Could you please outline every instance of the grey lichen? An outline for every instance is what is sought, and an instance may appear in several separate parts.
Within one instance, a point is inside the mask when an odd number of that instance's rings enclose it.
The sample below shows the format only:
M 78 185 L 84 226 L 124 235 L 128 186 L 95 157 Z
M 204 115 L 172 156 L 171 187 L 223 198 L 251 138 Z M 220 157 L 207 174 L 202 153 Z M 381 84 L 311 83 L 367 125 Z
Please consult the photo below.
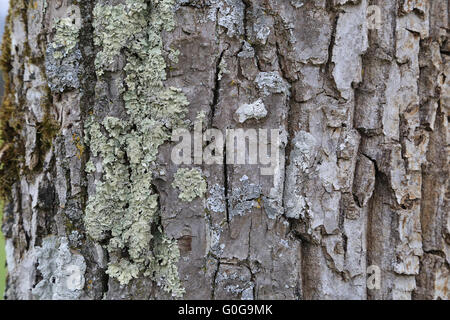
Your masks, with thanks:
M 258 120 L 263 118 L 267 116 L 267 110 L 262 100 L 263 99 L 259 99 L 249 104 L 244 104 L 239 107 L 235 112 L 235 116 L 238 121 L 238 122 L 243 123 L 249 119 L 256 119 Z
M 301 0 L 291 0 L 290 2 L 293 7 L 297 9 L 298 9 L 304 6 L 304 2 Z
M 242 187 L 234 187 L 231 194 L 230 199 L 230 218 L 237 216 L 242 216 L 250 212 L 253 207 L 260 207 L 259 201 L 261 194 L 261 186 L 250 182 L 248 176 L 245 175 L 241 177 L 240 182 L 242 183 Z
M 95 44 L 101 47 L 95 62 L 97 75 L 100 79 L 106 71 L 114 71 L 119 55 L 125 53 L 127 63 L 124 68 L 126 74 L 123 89 L 123 97 L 128 118 L 124 120 L 113 117 L 105 117 L 101 123 L 92 118 L 86 130 L 86 137 L 94 157 L 101 157 L 103 180 L 96 183 L 96 195 L 90 198 L 86 210 L 85 223 L 88 234 L 96 241 L 108 239 L 108 250 L 110 258 L 107 273 L 125 286 L 132 279 L 143 275 L 152 278 L 166 291 L 177 297 L 181 296 L 183 292 L 176 265 L 180 255 L 176 241 L 166 237 L 160 227 L 156 233 L 152 231 L 152 226 L 158 226 L 158 197 L 152 184 L 153 172 L 156 168 L 156 157 L 160 146 L 171 137 L 171 131 L 183 125 L 188 101 L 180 89 L 165 86 L 163 82 L 166 78 L 161 32 L 173 30 L 174 25 L 173 12 L 174 0 L 153 1 L 150 8 L 145 0 L 128 0 L 124 3 L 115 6 L 99 4 L 94 9 Z M 91 161 L 87 166 L 88 173 L 97 170 L 95 165 Z M 127 250 L 129 256 L 123 257 L 123 250 Z
M 210 227 L 209 244 L 209 251 L 216 256 L 221 257 L 225 248 L 225 244 L 221 242 L 221 237 L 224 231 L 222 226 L 217 224 L 215 224 Z
M 62 92 L 67 89 L 76 89 L 80 87 L 79 79 L 78 75 L 80 71 L 80 63 L 82 56 L 79 48 L 78 39 L 81 25 L 78 7 L 73 6 L 69 11 L 71 13 L 68 17 L 56 19 L 54 23 L 55 34 L 52 42 L 47 46 L 45 62 L 46 74 L 49 86 L 52 92 Z
M 249 269 L 243 266 L 225 265 L 220 265 L 215 281 L 216 286 L 222 288 L 218 290 L 218 294 L 223 296 L 231 296 L 235 299 L 248 300 L 254 300 L 254 290 L 255 284 L 252 280 L 251 275 Z
M 229 37 L 238 36 L 244 33 L 244 21 L 245 7 L 244 3 L 240 1 L 228 0 L 209 0 L 209 10 L 208 19 L 212 21 L 217 21 L 218 25 L 222 26 Z
M 32 290 L 32 294 L 35 299 L 46 300 L 69 300 L 81 298 L 85 281 L 84 274 L 86 270 L 86 266 L 85 261 L 82 255 L 74 253 L 69 248 L 67 239 L 63 237 L 50 236 L 44 239 L 41 247 L 36 247 L 35 255 L 38 263 L 37 270 L 41 273 L 42 279 Z
M 289 94 L 290 85 L 276 72 L 260 72 L 255 79 L 255 83 L 265 96 L 276 93 L 283 93 L 287 95 Z
M 226 207 L 225 194 L 225 188 L 217 184 L 214 185 L 214 186 L 209 189 L 209 196 L 207 199 L 207 208 L 211 211 L 218 213 L 225 212 Z
M 191 201 L 198 197 L 203 197 L 206 191 L 206 182 L 202 175 L 200 171 L 196 169 L 189 170 L 185 168 L 180 168 L 182 169 L 178 169 L 174 177 L 174 181 L 172 185 L 180 190 L 179 198 L 184 201 L 190 202 Z

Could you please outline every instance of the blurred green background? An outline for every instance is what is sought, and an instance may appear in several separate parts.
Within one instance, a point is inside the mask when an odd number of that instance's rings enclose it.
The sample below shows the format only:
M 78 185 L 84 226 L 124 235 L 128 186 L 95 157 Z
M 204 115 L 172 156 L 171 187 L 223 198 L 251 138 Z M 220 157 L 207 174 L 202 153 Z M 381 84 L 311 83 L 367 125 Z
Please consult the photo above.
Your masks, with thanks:
M 4 238 L 1 232 L 1 227 L 0 230 L 0 300 L 3 300 L 3 296 L 5 288 L 6 269 L 5 266 L 5 249 L 4 251 L 5 245 Z M 4 23 L 7 13 L 8 4 L 8 0 L 0 0 L 0 40 L 3 33 L 4 27 Z M 0 226 L 3 219 L 3 204 L 0 200 Z M 0 74 L 0 95 L 3 96 L 3 82 Z

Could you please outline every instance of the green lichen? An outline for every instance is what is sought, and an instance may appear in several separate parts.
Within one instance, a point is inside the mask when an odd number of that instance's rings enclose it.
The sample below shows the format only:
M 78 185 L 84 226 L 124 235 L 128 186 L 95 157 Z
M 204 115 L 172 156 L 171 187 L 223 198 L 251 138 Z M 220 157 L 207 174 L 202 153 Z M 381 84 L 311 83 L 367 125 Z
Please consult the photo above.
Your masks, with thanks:
M 206 191 L 206 182 L 202 176 L 201 172 L 197 169 L 193 169 L 189 170 L 185 168 L 180 168 L 182 169 L 178 169 L 174 177 L 174 181 L 172 185 L 180 190 L 179 198 L 184 201 L 191 201 L 198 197 L 203 197 Z
M 140 270 L 137 264 L 132 263 L 128 260 L 122 258 L 119 262 L 115 263 L 109 265 L 107 272 L 111 277 L 117 278 L 118 281 L 122 284 L 126 284 L 134 278 L 136 278 L 139 276 Z
M 131 43 L 134 42 L 138 45 L 136 38 L 137 35 L 146 36 L 142 31 L 148 27 L 148 22 L 145 16 L 147 9 L 147 4 L 143 1 L 134 1 L 128 0 L 125 4 L 121 4 L 114 6 L 97 4 L 93 11 L 94 19 L 93 26 L 95 30 L 94 39 L 94 44 L 103 48 L 97 55 L 95 62 L 97 73 L 100 77 L 108 66 L 109 67 L 120 54 L 122 49 L 126 47 Z
M 162 288 L 168 292 L 172 292 L 173 295 L 179 297 L 184 294 L 184 290 L 181 285 L 178 274 L 177 263 L 180 257 L 180 252 L 177 243 L 166 237 L 159 227 L 155 236 L 155 249 L 154 253 L 155 259 L 152 259 L 150 266 L 145 273 L 146 276 L 152 277 L 152 273 L 158 274 L 160 275 L 158 283 Z
M 73 16 L 68 17 L 55 19 L 55 30 L 56 30 L 52 45 L 54 49 L 58 49 L 62 48 L 63 49 L 54 53 L 55 58 L 62 58 L 66 55 L 73 51 L 78 45 L 78 40 L 79 32 L 81 27 L 79 23 L 75 20 Z
M 101 80 L 106 71 L 114 71 L 116 61 L 120 55 L 125 54 L 126 60 L 124 85 L 118 84 L 124 100 L 127 116 L 126 120 L 106 116 L 101 123 L 92 118 L 86 129 L 86 137 L 93 155 L 102 159 L 103 180 L 96 183 L 96 195 L 90 198 L 86 210 L 85 223 L 88 234 L 96 241 L 108 240 L 107 248 L 111 259 L 107 272 L 112 277 L 116 278 L 122 285 L 142 275 L 152 278 L 165 290 L 175 296 L 181 296 L 183 292 L 176 265 L 180 255 L 176 241 L 167 238 L 159 227 L 158 196 L 152 183 L 158 149 L 164 142 L 170 139 L 172 130 L 184 125 L 188 102 L 180 89 L 164 86 L 166 64 L 163 57 L 163 48 L 160 34 L 164 30 L 170 31 L 174 28 L 173 13 L 174 0 L 151 1 L 151 7 L 146 0 L 128 0 L 124 3 L 115 6 L 99 4 L 94 9 L 95 44 L 101 48 L 95 62 L 97 75 Z M 87 171 L 92 173 L 96 170 L 93 162 L 88 162 Z

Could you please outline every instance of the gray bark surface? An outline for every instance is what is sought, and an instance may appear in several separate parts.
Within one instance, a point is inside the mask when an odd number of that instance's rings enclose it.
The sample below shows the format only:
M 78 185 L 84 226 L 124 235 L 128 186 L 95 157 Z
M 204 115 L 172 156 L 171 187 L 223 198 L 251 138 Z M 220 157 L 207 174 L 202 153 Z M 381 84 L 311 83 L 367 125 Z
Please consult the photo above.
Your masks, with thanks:
M 448 157 L 449 144 L 448 115 L 450 84 L 450 49 L 447 36 L 449 3 L 445 0 L 208 0 L 18 0 L 12 2 L 4 38 L 2 58 L 6 87 L 2 111 L 1 186 L 5 201 L 3 229 L 6 241 L 8 275 L 6 299 L 450 299 L 450 237 Z M 190 129 L 203 111 L 205 128 L 228 129 L 239 128 L 278 129 L 282 137 L 279 162 L 274 176 L 263 176 L 256 165 L 206 165 L 176 166 L 171 160 L 171 123 L 162 128 L 169 135 L 156 148 L 158 153 L 151 163 L 150 179 L 140 177 L 130 148 L 133 142 L 111 138 L 114 132 L 105 126 L 108 116 L 131 125 L 123 132 L 144 138 L 152 130 L 138 130 L 143 120 L 129 108 L 128 95 L 133 92 L 131 76 L 144 88 L 151 82 L 150 100 L 159 94 L 155 88 L 178 88 L 188 103 L 181 118 Z M 112 208 L 122 195 L 129 197 L 122 211 L 139 214 L 127 228 L 118 223 L 97 227 L 101 196 L 98 183 L 109 179 L 106 172 L 131 175 L 124 186 L 108 194 Z M 180 168 L 199 168 L 207 190 L 190 201 L 180 199 L 180 189 L 173 185 Z M 145 22 L 135 34 L 126 34 L 127 30 L 109 30 L 105 27 L 121 25 L 112 13 L 106 21 L 106 8 L 147 3 L 147 9 L 137 9 L 135 15 Z M 235 111 L 260 99 L 268 114 L 238 122 Z M 133 196 L 148 182 L 148 196 L 155 195 L 157 206 L 148 221 L 143 218 L 148 211 Z M 150 51 L 165 62 L 161 73 L 156 59 L 138 65 Z M 378 7 L 381 21 L 374 28 L 368 12 Z M 106 141 L 116 150 L 112 164 L 106 162 Z M 73 287 L 67 284 L 73 266 L 81 272 Z M 380 270 L 380 287 L 372 288 L 373 270 Z M 161 239 L 173 241 L 178 249 L 171 249 Z M 92 123 L 100 125 L 98 141 Z M 147 39 L 157 39 L 146 52 Z M 110 267 L 127 264 L 115 273 Z M 132 237 L 140 234 L 150 237 L 143 240 Z M 169 110 L 178 100 L 162 106 Z M 99 63 L 110 53 L 111 61 Z M 152 83 L 162 78 L 160 87 Z M 114 241 L 124 241 L 114 249 Z

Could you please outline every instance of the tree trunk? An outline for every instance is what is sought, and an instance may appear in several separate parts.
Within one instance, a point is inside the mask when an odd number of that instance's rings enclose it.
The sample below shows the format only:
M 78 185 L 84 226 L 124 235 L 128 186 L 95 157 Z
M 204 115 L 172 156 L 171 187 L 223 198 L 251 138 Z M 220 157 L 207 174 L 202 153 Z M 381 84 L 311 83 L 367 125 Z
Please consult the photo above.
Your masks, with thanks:
M 450 228 L 448 196 L 448 124 L 450 52 L 447 36 L 449 3 L 445 0 L 260 0 L 14 0 L 11 5 L 3 41 L 1 62 L 5 80 L 5 94 L 1 111 L 2 144 L 1 192 L 5 202 L 3 228 L 6 242 L 8 276 L 5 298 L 15 299 L 449 299 Z M 219 141 L 236 128 L 280 138 L 269 146 L 274 168 L 269 176 L 261 170 L 261 149 L 251 150 Z M 175 161 L 180 143 L 176 132 L 193 131 L 193 161 L 189 164 L 190 136 L 184 135 L 183 164 Z M 226 158 L 231 151 L 243 152 L 247 163 L 236 163 Z M 216 145 L 213 164 L 206 163 L 206 146 Z M 248 163 L 256 153 L 259 165 Z M 207 139 L 215 131 L 215 140 Z

